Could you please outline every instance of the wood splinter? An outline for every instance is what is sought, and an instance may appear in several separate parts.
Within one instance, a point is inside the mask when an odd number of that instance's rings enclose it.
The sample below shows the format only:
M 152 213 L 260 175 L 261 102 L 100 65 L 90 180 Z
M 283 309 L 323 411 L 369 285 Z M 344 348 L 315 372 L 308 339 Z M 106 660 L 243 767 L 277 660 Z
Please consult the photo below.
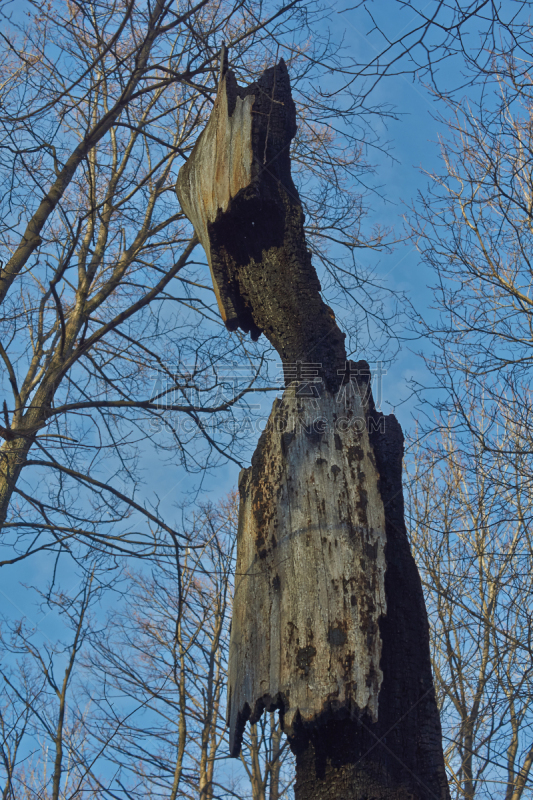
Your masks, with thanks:
M 238 756 L 246 721 L 256 721 L 264 710 L 279 709 L 284 730 L 297 757 L 296 800 L 421 800 L 449 798 L 442 751 L 440 723 L 431 674 L 428 625 L 421 583 L 406 537 L 401 477 L 404 438 L 395 417 L 381 415 L 374 407 L 367 363 L 347 363 L 343 335 L 320 295 L 320 285 L 305 242 L 303 209 L 290 172 L 290 143 L 296 132 L 296 118 L 287 69 L 282 60 L 248 87 L 239 87 L 223 59 L 218 93 L 210 119 L 178 177 L 177 195 L 206 253 L 222 318 L 231 331 L 239 327 L 256 338 L 263 332 L 281 356 L 287 387 L 282 399 L 276 401 L 249 468 L 241 472 L 237 563 L 229 664 L 228 707 L 231 755 Z M 297 364 L 313 365 L 314 379 L 298 375 Z

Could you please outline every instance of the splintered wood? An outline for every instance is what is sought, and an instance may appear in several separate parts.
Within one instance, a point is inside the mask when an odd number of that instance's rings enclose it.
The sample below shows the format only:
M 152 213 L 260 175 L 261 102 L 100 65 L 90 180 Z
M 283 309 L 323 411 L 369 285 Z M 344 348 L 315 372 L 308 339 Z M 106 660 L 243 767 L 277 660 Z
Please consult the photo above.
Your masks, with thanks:
M 241 471 L 239 487 L 241 501 L 234 606 L 231 635 L 228 692 L 231 753 L 238 754 L 246 719 L 257 720 L 263 709 L 281 708 L 284 732 L 294 735 L 295 724 L 324 720 L 341 709 L 377 720 L 379 693 L 383 677 L 380 667 L 382 644 L 378 620 L 386 613 L 385 584 L 385 512 L 378 485 L 379 476 L 368 432 L 369 414 L 356 383 L 350 383 L 338 396 L 322 390 L 320 397 L 300 397 L 293 384 L 275 404 L 249 469 Z
M 187 162 L 180 170 L 176 186 L 182 208 L 191 221 L 206 253 L 221 314 L 228 330 L 240 328 L 254 339 L 264 333 L 280 355 L 284 365 L 300 361 L 321 363 L 324 381 L 335 391 L 339 373 L 345 366 L 344 334 L 339 330 L 332 313 L 320 295 L 320 285 L 305 238 L 303 209 L 291 175 L 290 144 L 296 132 L 296 114 L 287 67 L 282 60 L 279 64 L 266 70 L 257 81 L 246 87 L 239 87 L 231 70 L 227 72 L 220 84 L 212 114 Z
M 207 256 L 219 309 L 225 323 L 232 312 L 225 298 L 225 291 L 213 269 L 210 239 L 207 226 L 215 221 L 218 213 L 226 211 L 232 198 L 242 189 L 249 185 L 252 177 L 252 107 L 255 96 L 236 97 L 233 112 L 229 114 L 228 91 L 228 78 L 224 77 L 222 81 L 207 125 L 199 138 L 189 159 L 180 171 L 177 189 L 181 207 L 191 222 Z

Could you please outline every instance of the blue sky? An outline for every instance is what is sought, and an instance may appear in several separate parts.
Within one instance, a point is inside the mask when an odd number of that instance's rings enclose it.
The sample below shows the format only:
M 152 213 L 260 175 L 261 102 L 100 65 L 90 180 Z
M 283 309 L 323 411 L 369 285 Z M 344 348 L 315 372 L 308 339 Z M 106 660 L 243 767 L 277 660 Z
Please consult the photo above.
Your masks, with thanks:
M 374 181 L 380 190 L 369 194 L 369 220 L 394 229 L 397 238 L 404 234 L 403 216 L 420 191 L 424 191 L 429 179 L 422 172 L 440 170 L 438 139 L 443 127 L 435 120 L 437 107 L 428 90 L 408 76 L 385 78 L 374 91 L 373 102 L 394 106 L 399 119 L 375 120 L 374 125 L 382 140 L 390 142 L 390 157 L 371 149 L 366 155 L 375 165 Z M 418 313 L 425 317 L 430 314 L 432 276 L 420 260 L 412 242 L 400 242 L 389 252 L 378 253 L 362 250 L 358 253 L 362 268 L 372 267 L 388 291 L 407 294 Z M 4 570 L 1 590 L 4 614 L 12 618 L 25 616 L 36 625 L 43 642 L 54 639 L 59 633 L 61 623 L 56 613 L 47 610 L 43 613 L 35 606 L 35 594 L 24 589 L 21 584 L 43 584 L 50 576 L 51 558 L 36 558 Z M 415 401 L 410 397 L 409 381 L 413 378 L 422 383 L 427 376 L 423 361 L 416 352 L 429 346 L 424 341 L 408 340 L 412 336 L 405 331 L 406 340 L 383 380 L 383 413 L 395 412 L 405 432 L 413 428 L 416 411 Z M 199 478 L 161 463 L 153 454 L 146 453 L 146 497 L 155 489 L 162 503 L 163 516 L 175 520 L 179 515 L 179 504 L 191 499 Z M 343 37 L 347 51 L 362 61 L 373 53 L 378 45 L 378 37 L 367 35 L 371 22 L 359 11 L 343 10 L 344 4 L 331 3 L 331 26 L 336 37 Z M 205 480 L 203 496 L 214 501 L 236 487 L 239 467 L 229 462 Z M 396 35 L 413 20 L 406 13 L 398 14 L 397 0 L 379 0 L 380 16 L 387 19 Z M 59 576 L 66 593 L 74 591 L 79 582 L 78 576 L 64 570 Z M 457 64 L 449 61 L 442 74 L 443 82 L 458 82 Z M 267 396 L 261 402 L 268 412 L 273 398 Z M 368 357 L 366 352 L 352 354 L 354 358 Z
M 403 234 L 403 218 L 406 208 L 427 184 L 427 179 L 421 172 L 421 166 L 430 171 L 439 167 L 438 144 L 439 125 L 433 117 L 437 109 L 428 91 L 407 75 L 384 79 L 374 91 L 373 101 L 395 106 L 399 120 L 375 121 L 375 126 L 383 141 L 389 141 L 392 147 L 390 158 L 372 149 L 367 155 L 376 168 L 374 180 L 380 191 L 369 195 L 370 221 L 393 227 L 397 237 Z M 432 293 L 426 288 L 433 278 L 421 264 L 413 243 L 398 243 L 392 252 L 378 254 L 362 249 L 358 255 L 363 267 L 373 267 L 388 290 L 407 293 L 419 313 L 427 315 Z M 415 354 L 425 343 L 414 341 L 404 343 L 393 364 L 389 365 L 383 381 L 383 412 L 388 413 L 394 410 L 405 431 L 413 425 L 414 402 L 409 399 L 409 380 L 414 377 L 421 381 L 425 374 L 423 361 Z M 8 616 L 15 617 L 25 614 L 38 625 L 43 635 L 53 637 L 57 622 L 53 615 L 42 616 L 35 607 L 33 594 L 20 589 L 20 582 L 41 583 L 49 572 L 50 560 L 37 558 L 4 571 L 2 592 L 5 602 L 4 611 Z M 152 492 L 156 488 L 165 513 L 170 518 L 179 516 L 177 505 L 190 499 L 193 487 L 198 484 L 198 478 L 160 463 L 150 454 L 146 455 L 147 488 Z M 366 36 L 370 26 L 368 18 L 359 11 L 343 10 L 344 4 L 332 3 L 330 21 L 334 35 L 344 39 L 346 49 L 361 61 L 372 54 L 379 45 L 379 38 Z M 213 500 L 236 487 L 239 468 L 229 462 L 206 480 L 204 496 Z M 393 0 L 380 0 L 380 12 L 396 34 L 413 21 L 407 14 L 397 14 L 398 4 Z M 62 576 L 65 590 L 69 591 L 78 579 L 67 574 Z M 455 66 L 450 62 L 447 67 L 452 81 L 457 77 L 451 71 Z M 261 402 L 269 408 L 272 401 L 270 396 Z M 352 354 L 358 358 L 368 356 L 363 352 Z
M 436 143 L 439 127 L 432 117 L 435 107 L 426 91 L 406 76 L 384 80 L 376 90 L 376 99 L 395 105 L 399 114 L 399 121 L 388 120 L 386 126 L 376 120 L 376 126 L 383 139 L 391 142 L 391 159 L 372 150 L 367 156 L 376 166 L 375 182 L 381 190 L 369 196 L 371 208 L 369 221 L 378 221 L 387 226 L 394 226 L 397 235 L 403 232 L 403 214 L 406 206 L 427 183 L 427 178 L 420 173 L 420 166 L 434 170 L 438 165 L 438 148 Z M 388 289 L 407 293 L 419 312 L 424 314 L 430 301 L 430 293 L 426 287 L 431 280 L 411 243 L 399 243 L 392 252 L 379 254 L 363 250 L 358 254 L 363 267 L 373 267 Z M 11 617 L 26 616 L 36 624 L 45 639 L 56 635 L 58 619 L 48 611 L 43 615 L 35 606 L 35 595 L 22 589 L 19 582 L 40 584 L 49 574 L 50 562 L 48 558 L 36 558 L 4 571 L 1 593 L 4 599 L 4 612 Z M 412 425 L 413 402 L 406 400 L 409 396 L 408 380 L 414 376 L 420 379 L 424 373 L 423 362 L 413 352 L 421 347 L 421 342 L 405 343 L 383 380 L 383 411 L 388 414 L 394 409 L 405 431 Z M 147 487 L 156 488 L 166 513 L 171 518 L 179 514 L 176 504 L 186 502 L 198 481 L 181 470 L 171 469 L 147 454 Z M 354 14 L 332 14 L 332 21 L 338 29 L 337 34 L 344 33 L 347 46 L 356 49 L 359 58 L 369 45 Z M 204 496 L 213 500 L 236 487 L 239 469 L 236 465 L 229 463 L 206 480 Z M 62 575 L 62 584 L 66 591 L 73 589 L 78 580 L 76 576 Z M 272 397 L 261 401 L 270 408 Z M 356 357 L 365 357 L 366 353 L 358 353 Z

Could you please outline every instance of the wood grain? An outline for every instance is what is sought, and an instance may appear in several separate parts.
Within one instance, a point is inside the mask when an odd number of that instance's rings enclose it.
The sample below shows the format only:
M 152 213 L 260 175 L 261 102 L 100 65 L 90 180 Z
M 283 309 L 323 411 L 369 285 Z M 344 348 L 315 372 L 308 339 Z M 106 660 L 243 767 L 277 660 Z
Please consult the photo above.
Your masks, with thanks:
M 235 309 L 224 282 L 214 272 L 209 230 L 209 224 L 214 222 L 219 212 L 226 212 L 231 200 L 242 189 L 250 184 L 252 177 L 252 108 L 254 96 L 236 97 L 231 114 L 228 93 L 228 83 L 233 77 L 226 75 L 221 82 L 209 121 L 196 143 L 190 157 L 180 171 L 176 188 L 182 209 L 192 224 L 205 252 L 210 269 L 220 313 L 225 323 L 235 315 Z

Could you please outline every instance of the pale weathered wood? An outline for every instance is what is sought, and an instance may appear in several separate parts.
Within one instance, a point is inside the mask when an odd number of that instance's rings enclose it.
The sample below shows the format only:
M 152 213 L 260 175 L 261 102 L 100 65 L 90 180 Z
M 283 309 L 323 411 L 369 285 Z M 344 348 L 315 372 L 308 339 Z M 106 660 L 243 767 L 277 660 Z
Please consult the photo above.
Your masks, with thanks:
M 176 188 L 182 209 L 192 223 L 206 254 L 213 281 L 213 285 L 222 319 L 226 322 L 237 315 L 226 285 L 214 271 L 209 232 L 209 224 L 215 221 L 219 212 L 226 212 L 232 198 L 242 189 L 250 184 L 252 177 L 252 107 L 255 96 L 235 97 L 231 115 L 228 94 L 228 83 L 232 78 L 231 74 L 222 78 L 212 112 L 206 127 L 200 136 L 190 157 L 181 170 Z
M 386 613 L 385 586 L 385 513 L 378 487 L 379 479 L 368 431 L 372 423 L 355 382 L 337 397 L 324 390 L 318 399 L 297 397 L 295 385 L 288 388 L 281 400 L 276 401 L 252 462 L 252 467 L 241 472 L 239 487 L 241 502 L 228 686 L 231 751 L 238 754 L 243 726 L 249 716 L 256 721 L 264 708 L 281 707 L 284 732 L 293 736 L 298 722 L 307 724 L 343 709 L 377 720 L 379 691 L 382 682 L 379 619 Z

